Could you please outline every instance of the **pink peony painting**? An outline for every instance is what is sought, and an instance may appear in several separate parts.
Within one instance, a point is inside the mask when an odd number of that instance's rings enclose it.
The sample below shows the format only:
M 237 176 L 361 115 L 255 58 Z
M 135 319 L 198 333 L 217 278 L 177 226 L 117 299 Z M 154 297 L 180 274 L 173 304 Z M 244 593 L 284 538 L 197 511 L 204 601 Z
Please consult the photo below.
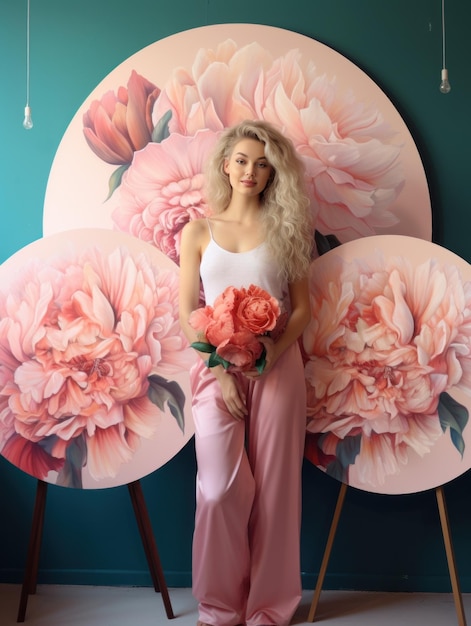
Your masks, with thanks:
M 355 487 L 381 493 L 409 493 L 438 486 L 465 472 L 471 465 L 471 444 L 468 421 L 471 398 L 471 267 L 462 259 L 435 244 L 404 236 L 376 236 L 346 244 L 320 257 L 313 263 L 310 281 L 313 318 L 303 337 L 308 395 L 307 458 L 330 475 Z
M 0 453 L 13 464 L 35 477 L 62 486 L 79 488 L 113 486 L 130 482 L 156 469 L 180 449 L 193 434 L 191 415 L 186 400 L 188 392 L 187 373 L 194 357 L 178 323 L 178 267 L 153 247 L 130 236 L 110 231 L 86 230 L 72 231 L 38 240 L 17 253 L 1 266 L 0 319 Z
M 203 167 L 222 129 L 247 119 L 265 119 L 280 128 L 293 142 L 306 167 L 306 182 L 316 227 L 316 243 L 321 252 L 333 241 L 342 243 L 373 234 L 402 234 L 431 239 L 431 206 L 423 166 L 410 133 L 392 103 L 368 76 L 343 56 L 319 42 L 287 30 L 252 24 L 226 24 L 193 29 L 161 40 L 130 57 L 101 82 L 74 117 L 58 149 L 49 179 L 44 208 L 44 230 L 46 234 L 74 227 L 105 227 L 131 234 L 153 245 L 178 264 L 180 232 L 186 222 L 208 214 L 204 191 Z M 79 181 L 75 175 L 78 162 L 82 175 Z

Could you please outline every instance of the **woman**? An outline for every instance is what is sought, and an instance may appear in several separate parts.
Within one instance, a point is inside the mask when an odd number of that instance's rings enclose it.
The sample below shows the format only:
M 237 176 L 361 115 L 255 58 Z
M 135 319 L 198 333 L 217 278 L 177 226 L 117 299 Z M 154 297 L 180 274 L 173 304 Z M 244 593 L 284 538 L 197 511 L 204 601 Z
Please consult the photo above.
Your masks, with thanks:
M 311 318 L 307 278 L 313 234 L 303 182 L 303 169 L 291 143 L 274 127 L 262 121 L 248 121 L 226 131 L 220 139 L 207 173 L 208 200 L 212 217 L 187 223 L 182 233 L 180 259 L 180 318 L 182 327 L 190 343 L 201 339 L 188 322 L 192 311 L 198 307 L 201 280 L 207 304 L 211 305 L 227 286 L 246 287 L 253 283 L 276 297 L 288 317 L 283 332 L 275 338 L 261 337 L 267 354 L 264 371 L 227 372 L 222 365 L 207 368 L 204 353 L 191 370 L 192 399 L 198 472 L 197 479 L 197 505 L 193 546 L 193 592 L 199 603 L 199 626 L 232 626 L 243 623 L 252 626 L 288 624 L 301 598 L 299 553 L 301 476 L 306 417 L 306 404 L 303 366 L 297 340 Z

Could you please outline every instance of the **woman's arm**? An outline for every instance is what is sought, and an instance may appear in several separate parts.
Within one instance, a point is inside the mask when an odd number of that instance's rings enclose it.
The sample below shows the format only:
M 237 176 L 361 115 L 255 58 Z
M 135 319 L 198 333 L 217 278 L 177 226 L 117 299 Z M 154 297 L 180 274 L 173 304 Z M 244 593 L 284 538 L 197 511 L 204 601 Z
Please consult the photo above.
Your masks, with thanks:
M 202 253 L 209 240 L 209 233 L 205 220 L 194 220 L 186 225 L 182 230 L 180 253 L 180 277 L 179 304 L 180 324 L 183 331 L 190 343 L 202 340 L 188 322 L 191 312 L 199 306 L 200 286 L 200 266 Z M 224 400 L 229 411 L 234 418 L 242 420 L 247 413 L 245 396 L 236 378 L 225 371 L 222 365 L 211 368 L 211 372 L 219 382 Z M 204 361 L 207 357 L 206 353 L 198 353 Z
M 189 342 L 191 343 L 198 340 L 196 331 L 190 326 L 188 322 L 191 312 L 199 307 L 200 287 L 200 267 L 202 251 L 206 242 L 204 229 L 207 229 L 204 220 L 195 220 L 186 224 L 182 231 L 180 247 L 179 301 L 179 318 L 181 327 Z
M 306 277 L 290 284 L 289 289 L 291 304 L 291 312 L 285 330 L 275 342 L 271 339 L 267 337 L 260 338 L 266 349 L 266 364 L 263 373 L 268 372 L 284 351 L 293 343 L 298 339 L 308 324 L 311 318 L 310 296 L 309 291 L 308 278 Z M 249 375 L 254 376 L 253 371 Z

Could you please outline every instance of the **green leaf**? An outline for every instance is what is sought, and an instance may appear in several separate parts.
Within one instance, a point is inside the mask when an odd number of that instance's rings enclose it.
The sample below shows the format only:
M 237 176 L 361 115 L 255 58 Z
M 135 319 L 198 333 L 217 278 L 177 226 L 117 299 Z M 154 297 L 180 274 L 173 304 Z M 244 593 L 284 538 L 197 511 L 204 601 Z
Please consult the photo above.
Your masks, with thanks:
M 361 447 L 361 434 L 350 437 L 346 437 L 338 442 L 336 448 L 336 459 L 327 465 L 326 473 L 334 478 L 343 482 L 347 482 L 348 476 L 348 470 L 349 466 L 354 464 Z
M 359 453 L 361 445 L 361 439 L 362 435 L 361 434 L 354 436 L 350 437 L 346 437 L 338 442 L 336 449 L 336 456 L 344 468 L 355 463 L 356 457 Z
M 148 377 L 149 383 L 148 398 L 163 411 L 165 408 L 165 403 L 167 403 L 169 410 L 176 420 L 178 425 L 183 433 L 185 424 L 184 413 L 185 396 L 179 384 L 174 381 L 169 381 L 158 375 L 154 374 Z
M 125 171 L 129 168 L 130 164 L 122 165 L 114 171 L 109 180 L 109 192 L 106 200 L 110 199 L 115 190 L 120 186 Z
M 255 367 L 260 375 L 263 371 L 265 367 L 266 363 L 266 350 L 264 346 L 261 356 L 257 359 L 255 363 Z
M 83 486 L 82 477 L 82 468 L 86 465 L 87 457 L 87 452 L 86 443 L 83 435 L 75 438 L 67 446 L 65 463 L 62 468 L 58 473 L 56 484 L 60 486 L 82 489 Z
M 465 448 L 465 443 L 462 434 L 464 429 L 468 423 L 469 415 L 467 408 L 458 402 L 447 393 L 442 391 L 439 398 L 438 412 L 440 423 L 444 433 L 449 426 L 450 430 L 450 436 L 453 444 L 463 458 Z
M 214 367 L 220 365 L 221 365 L 227 370 L 231 364 L 230 363 L 230 362 L 224 359 L 215 351 L 213 351 L 210 356 L 207 362 L 209 368 L 210 367 Z
M 214 353 L 216 349 L 215 347 L 208 343 L 204 342 L 193 342 L 190 346 L 198 351 L 206 353 Z
M 216 366 L 221 365 L 227 370 L 231 364 L 226 360 L 216 353 L 216 347 L 211 344 L 204 342 L 193 342 L 190 346 L 201 352 L 211 354 L 206 362 L 207 367 L 211 368 Z
M 341 245 L 341 243 L 336 236 L 332 234 L 324 235 L 315 229 L 315 242 L 316 246 L 319 256 L 320 256 Z
M 170 136 L 169 126 L 168 125 L 170 120 L 172 116 L 172 110 L 168 110 L 157 123 L 153 130 L 151 140 L 152 138 L 152 142 L 159 143 Z
M 326 474 L 339 481 L 346 483 L 348 476 L 348 472 L 347 468 L 343 467 L 337 458 L 326 466 Z

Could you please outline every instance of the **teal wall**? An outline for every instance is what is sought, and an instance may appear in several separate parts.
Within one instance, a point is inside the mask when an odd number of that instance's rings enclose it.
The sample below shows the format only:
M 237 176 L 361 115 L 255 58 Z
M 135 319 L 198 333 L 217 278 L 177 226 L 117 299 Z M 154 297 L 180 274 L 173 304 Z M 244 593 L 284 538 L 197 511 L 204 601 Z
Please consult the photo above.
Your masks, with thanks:
M 0 209 L 1 215 L 0 262 L 42 235 L 42 207 L 50 167 L 61 138 L 79 106 L 106 75 L 129 56 L 157 40 L 191 28 L 226 22 L 252 22 L 294 30 L 332 47 L 364 70 L 388 95 L 408 125 L 422 157 L 431 192 L 435 241 L 471 261 L 470 230 L 470 122 L 471 82 L 469 78 L 471 3 L 461 0 L 447 0 L 447 60 L 453 92 L 445 96 L 438 92 L 441 64 L 441 0 L 286 0 L 224 2 L 220 0 L 79 0 L 31 0 L 31 102 L 35 127 L 29 133 L 22 128 L 25 94 L 26 0 L 0 0 Z M 324 588 L 396 590 L 451 591 L 434 491 L 405 496 L 381 496 L 348 489 Z M 39 577 L 39 582 L 93 584 L 151 584 L 126 487 L 84 492 L 49 486 Z M 169 586 L 190 585 L 191 539 L 194 505 L 195 462 L 193 441 L 159 471 L 141 480 Z M 0 582 L 22 581 L 35 492 L 36 482 L 0 457 Z M 304 469 L 304 505 L 302 539 L 302 565 L 306 589 L 314 586 L 340 485 L 307 463 Z M 462 590 L 471 593 L 471 476 L 469 472 L 447 485 L 445 490 Z

